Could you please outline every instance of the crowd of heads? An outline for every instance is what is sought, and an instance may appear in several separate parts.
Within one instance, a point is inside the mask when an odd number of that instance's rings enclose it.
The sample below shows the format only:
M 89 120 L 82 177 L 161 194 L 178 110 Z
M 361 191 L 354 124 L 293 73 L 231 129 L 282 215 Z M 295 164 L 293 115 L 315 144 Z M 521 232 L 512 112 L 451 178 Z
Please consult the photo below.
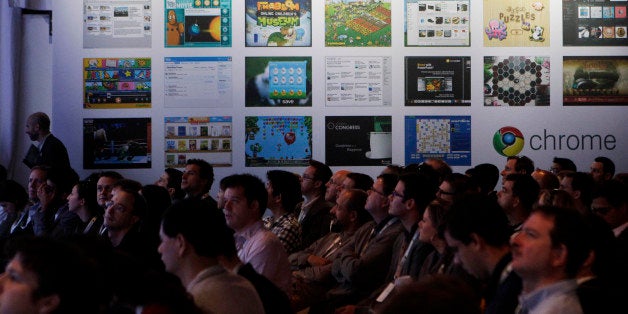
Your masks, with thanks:
M 190 270 L 200 266 L 217 265 L 233 272 L 250 263 L 288 302 L 295 299 L 291 291 L 255 265 L 255 257 L 249 260 L 238 239 L 252 240 L 259 225 L 271 235 L 258 236 L 267 244 L 254 246 L 256 250 L 275 250 L 274 258 L 284 258 L 304 251 L 313 256 L 317 244 L 330 242 L 324 257 L 309 257 L 307 266 L 326 271 L 329 290 L 347 283 L 340 280 L 344 249 L 332 254 L 341 236 L 368 233 L 361 228 L 371 228 L 372 238 L 396 220 L 400 225 L 388 245 L 388 265 L 377 272 L 399 276 L 400 265 L 395 273 L 396 254 L 408 259 L 409 245 L 422 242 L 421 264 L 405 275 L 412 282 L 397 286 L 396 291 L 375 309 L 380 313 L 413 311 L 433 302 L 427 313 L 447 311 L 478 313 L 499 305 L 498 297 L 474 286 L 491 286 L 495 271 L 508 255 L 508 279 L 518 298 L 501 300 L 505 305 L 531 308 L 528 296 L 553 284 L 574 280 L 578 284 L 599 277 L 598 289 L 624 291 L 620 283 L 628 277 L 620 262 L 628 262 L 628 190 L 625 173 L 615 174 L 615 164 L 607 157 L 594 158 L 588 172 L 578 171 L 572 160 L 555 157 L 549 170 L 537 169 L 533 160 L 525 156 L 515 156 L 506 158 L 503 168 L 484 162 L 457 173 L 445 161 L 434 158 L 420 164 L 386 166 L 377 176 L 343 169 L 334 172 L 321 161 L 311 160 L 301 173 L 273 169 L 266 172 L 265 180 L 247 172 L 220 177 L 215 198 L 210 195 L 214 179 L 213 167 L 203 159 L 190 159 L 182 170 L 167 167 L 154 183 L 143 184 L 116 171 L 95 172 L 81 180 L 75 170 L 38 165 L 31 168 L 26 186 L 8 178 L 6 167 L 0 167 L 0 243 L 7 248 L 0 257 L 7 271 L 0 279 L 0 313 L 28 312 L 63 313 L 124 313 L 132 309 L 157 309 L 169 313 L 195 313 L 200 310 L 197 297 L 189 298 Z M 579 305 L 584 309 L 600 303 L 587 297 L 583 289 Z M 36 128 L 46 130 L 45 118 L 31 117 Z M 258 290 L 261 305 L 268 311 L 269 296 Z M 320 300 L 339 308 L 352 303 L 334 303 L 322 296 Z M 365 252 L 354 252 L 353 258 L 359 259 Z M 362 249 L 370 248 L 367 237 Z M 265 248 L 277 242 L 280 248 Z

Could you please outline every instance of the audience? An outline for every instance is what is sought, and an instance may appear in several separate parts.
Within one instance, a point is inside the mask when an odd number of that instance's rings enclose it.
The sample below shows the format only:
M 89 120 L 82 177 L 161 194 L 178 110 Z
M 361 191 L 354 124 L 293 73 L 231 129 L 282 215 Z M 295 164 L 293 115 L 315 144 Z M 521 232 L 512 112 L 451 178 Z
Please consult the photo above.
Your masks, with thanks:
M 607 158 L 596 158 L 589 173 L 575 172 L 575 165 L 565 158 L 554 158 L 551 172 L 533 168 L 534 162 L 524 156 L 508 158 L 503 174 L 501 191 L 494 193 L 500 170 L 486 162 L 456 174 L 443 160 L 436 159 L 403 167 L 384 167 L 375 180 L 367 174 L 340 170 L 333 174 L 328 166 L 312 159 L 301 174 L 272 169 L 267 172 L 267 185 L 251 174 L 223 176 L 220 181 L 216 203 L 208 196 L 214 177 L 210 163 L 193 159 L 187 162 L 185 172 L 167 167 L 157 183 L 144 185 L 113 171 L 94 172 L 81 182 L 72 168 L 32 167 L 26 189 L 0 171 L 0 243 L 9 248 L 0 258 L 10 274 L 27 271 L 31 290 L 17 290 L 16 281 L 5 275 L 0 278 L 0 312 L 125 313 L 223 313 L 228 312 L 265 313 L 376 313 L 397 312 L 413 308 L 424 296 L 421 313 L 446 309 L 458 313 L 526 313 L 566 311 L 570 313 L 612 312 L 622 305 L 626 289 L 628 254 L 628 192 L 623 174 L 615 175 L 615 165 Z M 64 286 L 48 274 L 61 261 L 77 269 L 77 274 L 92 274 L 87 285 L 58 267 L 58 275 L 80 285 L 82 290 L 67 297 Z M 33 241 L 49 248 L 21 251 L 14 248 Z M 78 302 L 72 299 L 85 291 L 89 296 Z M 44 287 L 39 282 L 54 282 L 54 287 Z M 263 222 L 262 217 L 268 207 L 270 215 Z M 72 310 L 68 302 L 82 305 Z M 48 257 L 52 248 L 58 256 Z

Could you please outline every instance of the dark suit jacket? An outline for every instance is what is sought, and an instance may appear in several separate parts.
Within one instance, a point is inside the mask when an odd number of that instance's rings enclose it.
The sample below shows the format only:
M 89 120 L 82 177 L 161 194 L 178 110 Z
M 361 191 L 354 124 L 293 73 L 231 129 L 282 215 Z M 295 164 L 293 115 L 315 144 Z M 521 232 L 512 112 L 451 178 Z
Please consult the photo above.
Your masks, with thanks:
M 301 222 L 302 236 L 302 247 L 304 248 L 308 247 L 317 240 L 329 233 L 330 229 L 331 216 L 330 209 L 332 208 L 333 204 L 325 200 L 322 194 L 311 206 L 307 214 Z M 303 204 L 302 202 L 296 205 L 295 216 L 299 217 Z
M 37 157 L 34 161 L 27 156 L 23 161 L 29 168 L 31 168 L 36 165 L 45 165 L 57 168 L 70 168 L 70 163 L 68 153 L 66 148 L 64 144 L 57 138 L 51 133 L 45 140 Z M 32 146 L 30 151 L 34 148 L 36 149 L 36 147 Z
M 293 313 L 288 296 L 268 279 L 262 275 L 256 272 L 250 263 L 241 265 L 241 266 L 238 270 L 238 274 L 246 279 L 253 284 L 263 304 L 265 313 L 273 313 L 282 314 Z

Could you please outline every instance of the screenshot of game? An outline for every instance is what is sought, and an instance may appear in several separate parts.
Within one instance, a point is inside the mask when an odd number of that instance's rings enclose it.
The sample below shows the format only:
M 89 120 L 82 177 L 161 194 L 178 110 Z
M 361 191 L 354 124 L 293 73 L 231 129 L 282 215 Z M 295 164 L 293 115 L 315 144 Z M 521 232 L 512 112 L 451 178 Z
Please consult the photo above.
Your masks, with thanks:
M 470 46 L 470 0 L 442 0 L 438 1 L 430 0 L 405 0 L 405 46 Z
M 532 56 L 484 56 L 484 106 L 549 106 L 550 98 L 550 57 Z
M 405 106 L 446 106 L 450 105 L 457 106 L 470 106 L 471 102 L 471 61 L 470 57 L 405 57 L 405 80 L 406 84 L 405 93 Z
M 245 119 L 245 132 L 246 136 L 245 145 L 245 166 L 250 167 L 302 166 L 307 166 L 309 161 L 312 157 L 312 116 L 247 116 Z
M 484 12 L 483 35 L 485 47 L 550 47 L 550 27 L 549 0 L 484 0 L 483 4 Z
M 84 108 L 93 109 L 134 108 L 151 108 L 151 92 L 152 88 L 151 79 L 151 58 L 83 58 Z
M 563 56 L 563 106 L 601 106 L 628 105 L 628 57 L 624 56 Z
M 232 23 L 231 0 L 165 0 L 165 28 L 164 33 L 165 43 L 165 47 L 231 47 L 232 35 Z
M 311 81 L 312 73 L 312 57 L 246 57 L 245 62 L 245 77 L 246 83 L 245 92 L 245 103 L 247 107 L 252 106 L 312 106 L 312 86 Z
M 599 0 L 597 1 L 575 0 L 563 0 L 563 45 L 568 46 L 628 46 L 628 14 L 627 16 L 628 1 Z
M 391 47 L 391 0 L 369 1 L 343 0 L 327 0 L 325 3 L 325 42 L 328 47 L 340 46 L 355 47 Z
M 448 164 L 454 166 L 471 166 L 471 116 L 405 116 L 405 164 L 418 163 L 422 162 L 429 158 L 435 158 L 444 160 Z
M 94 119 L 83 119 L 83 167 L 86 169 L 112 169 L 135 168 L 151 168 L 151 118 L 94 118 Z
M 310 47 L 312 42 L 311 33 L 312 28 L 311 5 L 311 0 L 292 0 L 276 1 L 246 0 L 246 27 L 245 42 L 247 47 Z

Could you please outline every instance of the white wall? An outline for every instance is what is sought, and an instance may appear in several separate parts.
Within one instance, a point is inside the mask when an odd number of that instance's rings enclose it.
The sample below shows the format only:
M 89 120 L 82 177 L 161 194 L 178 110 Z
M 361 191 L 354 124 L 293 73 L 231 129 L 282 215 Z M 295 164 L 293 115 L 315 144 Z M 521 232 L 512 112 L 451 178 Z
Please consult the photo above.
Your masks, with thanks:
M 492 146 L 492 134 L 502 126 L 512 125 L 520 129 L 527 138 L 534 134 L 543 134 L 543 130 L 555 135 L 613 134 L 617 140 L 615 149 L 610 151 L 531 150 L 527 144 L 521 154 L 531 157 L 539 167 L 548 169 L 554 156 L 568 157 L 575 161 L 580 170 L 587 170 L 594 157 L 604 155 L 614 160 L 619 171 L 628 171 L 628 133 L 625 121 L 628 116 L 628 107 L 562 107 L 562 57 L 585 55 L 626 55 L 626 47 L 562 47 L 562 1 L 550 1 L 551 27 L 550 48 L 483 48 L 482 1 L 471 1 L 471 47 L 405 48 L 403 41 L 403 1 L 392 0 L 392 34 L 393 46 L 389 48 L 328 48 L 324 46 L 324 1 L 312 0 L 313 34 L 313 48 L 244 48 L 244 1 L 233 0 L 232 4 L 233 18 L 233 48 L 163 48 L 164 36 L 159 25 L 164 25 L 163 9 L 164 1 L 153 0 L 153 40 L 151 49 L 82 49 L 82 7 L 78 2 L 54 1 L 53 100 L 53 121 L 55 132 L 68 146 L 72 164 L 83 177 L 91 171 L 82 169 L 82 119 L 97 117 L 153 117 L 153 169 L 120 170 L 124 175 L 146 183 L 153 182 L 164 168 L 163 117 L 171 116 L 233 115 L 233 167 L 215 169 L 217 179 L 235 172 L 253 172 L 263 177 L 268 168 L 244 168 L 244 115 L 313 115 L 313 159 L 324 160 L 324 117 L 339 115 L 391 115 L 393 122 L 393 164 L 404 164 L 404 115 L 472 115 L 472 165 L 487 162 L 503 167 L 505 158 L 497 154 Z M 163 107 L 163 57 L 168 56 L 233 56 L 233 75 L 234 79 L 233 108 L 187 109 L 183 112 Z M 153 101 L 151 109 L 87 110 L 82 108 L 82 57 L 151 57 L 153 68 Z M 244 56 L 276 56 L 293 55 L 313 56 L 313 106 L 309 108 L 244 108 Z M 324 94 L 324 56 L 358 56 L 362 55 L 393 56 L 393 106 L 386 108 L 349 108 L 325 107 Z M 551 56 L 551 105 L 547 107 L 483 107 L 483 57 L 492 55 L 530 55 Z M 404 56 L 440 56 L 445 55 L 472 56 L 472 107 L 404 107 Z M 375 175 L 381 171 L 381 167 L 354 167 L 353 170 Z M 463 171 L 468 167 L 455 167 L 455 171 Z M 298 172 L 302 172 L 302 168 L 287 168 Z

